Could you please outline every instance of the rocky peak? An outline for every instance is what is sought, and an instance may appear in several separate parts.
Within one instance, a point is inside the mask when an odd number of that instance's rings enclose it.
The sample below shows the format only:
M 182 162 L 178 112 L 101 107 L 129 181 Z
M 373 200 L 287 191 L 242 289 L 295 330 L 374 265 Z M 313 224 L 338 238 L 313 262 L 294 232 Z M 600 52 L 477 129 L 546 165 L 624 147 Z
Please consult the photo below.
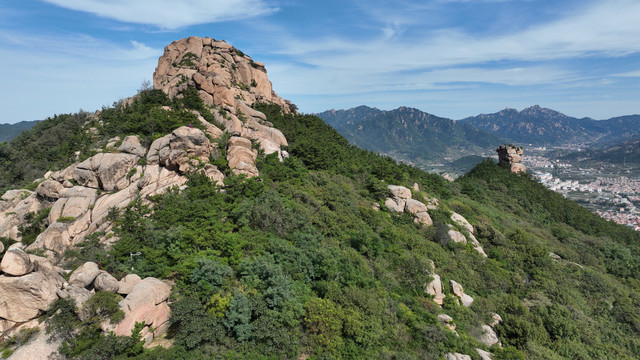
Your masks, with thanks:
M 510 144 L 508 145 L 502 145 L 496 149 L 499 157 L 499 164 L 508 168 L 515 173 L 522 172 L 526 172 L 526 167 L 522 164 L 521 164 L 523 152 L 523 149 L 524 148 Z
M 189 37 L 173 42 L 165 48 L 164 53 L 160 58 L 153 77 L 154 88 L 162 90 L 171 97 L 178 95 L 183 90 L 190 86 L 195 86 L 204 102 L 229 111 L 236 116 L 246 105 L 250 106 L 257 102 L 267 102 L 274 103 L 280 106 L 287 112 L 294 110 L 291 103 L 279 97 L 273 90 L 263 63 L 255 62 L 241 51 L 223 41 L 216 40 L 208 37 Z

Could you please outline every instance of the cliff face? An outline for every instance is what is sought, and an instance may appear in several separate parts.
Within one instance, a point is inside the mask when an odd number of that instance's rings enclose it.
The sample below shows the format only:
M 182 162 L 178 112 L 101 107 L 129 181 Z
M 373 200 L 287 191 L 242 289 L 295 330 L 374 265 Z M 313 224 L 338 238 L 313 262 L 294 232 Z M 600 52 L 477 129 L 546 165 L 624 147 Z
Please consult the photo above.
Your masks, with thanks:
M 255 62 L 248 56 L 224 41 L 220 41 L 210 38 L 191 37 L 175 41 L 166 47 L 163 55 L 159 60 L 158 65 L 154 73 L 154 88 L 162 90 L 172 97 L 178 94 L 189 86 L 196 86 L 204 103 L 228 110 L 235 114 L 246 105 L 250 106 L 257 102 L 270 102 L 279 105 L 287 112 L 291 111 L 291 103 L 279 97 L 273 90 L 263 63 Z
M 213 114 L 218 122 L 222 124 L 231 135 L 242 137 L 257 141 L 266 154 L 278 152 L 281 159 L 280 147 L 288 144 L 282 133 L 267 122 L 264 114 L 251 108 L 256 102 L 265 102 L 277 104 L 286 112 L 291 112 L 292 107 L 291 103 L 279 97 L 272 89 L 264 64 L 253 61 L 250 57 L 223 41 L 218 41 L 211 38 L 190 37 L 175 41 L 166 47 L 164 53 L 160 58 L 154 74 L 154 88 L 163 90 L 170 97 L 181 96 L 181 92 L 191 86 L 195 87 L 206 105 L 210 106 Z

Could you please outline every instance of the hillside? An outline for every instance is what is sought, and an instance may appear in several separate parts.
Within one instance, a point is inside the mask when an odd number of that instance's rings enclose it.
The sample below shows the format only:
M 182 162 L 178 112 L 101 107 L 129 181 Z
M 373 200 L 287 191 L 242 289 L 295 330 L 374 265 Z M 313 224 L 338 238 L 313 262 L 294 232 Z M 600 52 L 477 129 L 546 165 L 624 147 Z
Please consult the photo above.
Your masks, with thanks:
M 420 165 L 427 163 L 438 162 L 446 158 L 453 159 L 466 155 L 493 151 L 493 147 L 501 141 L 498 137 L 478 130 L 469 125 L 433 115 L 412 108 L 402 107 L 394 110 L 384 111 L 364 106 L 344 110 L 330 110 L 317 115 L 324 120 L 352 143 L 362 148 L 380 153 L 387 154 L 396 159 L 407 161 Z
M 23 121 L 13 124 L 0 124 L 0 143 L 4 142 L 8 142 L 16 137 L 24 130 L 30 129 L 32 127 L 38 122 L 36 121 Z
M 640 116 L 636 115 L 617 117 L 600 121 L 589 118 L 580 119 L 571 117 L 556 111 L 535 105 L 520 111 L 508 108 L 493 114 L 483 114 L 461 120 L 468 123 L 481 130 L 503 136 L 510 141 L 520 144 L 530 144 L 538 146 L 555 146 L 571 144 L 586 144 L 592 146 L 602 146 L 617 142 L 622 138 L 629 138 L 640 134 Z
M 113 107 L 98 112 L 63 115 L 47 119 L 4 149 L 14 157 L 53 129 L 59 131 L 57 144 L 38 143 L 38 147 L 55 146 L 55 152 L 35 151 L 18 159 L 42 174 L 25 173 L 0 200 L 0 332 L 0 357 L 14 360 L 44 358 L 51 354 L 70 359 L 433 359 L 637 359 L 640 352 L 640 233 L 604 220 L 541 185 L 527 174 L 515 174 L 487 159 L 453 182 L 355 146 L 317 116 L 296 114 L 295 107 L 273 93 L 265 67 L 223 41 L 191 37 L 168 45 L 154 76 L 155 89 L 147 89 Z M 9 173 L 23 165 L 13 161 L 0 168 L 1 179 L 13 179 Z
M 629 140 L 617 145 L 611 146 L 601 150 L 593 149 L 577 152 L 570 153 L 562 157 L 563 160 L 574 162 L 605 163 L 609 163 L 621 165 L 640 165 L 640 138 Z

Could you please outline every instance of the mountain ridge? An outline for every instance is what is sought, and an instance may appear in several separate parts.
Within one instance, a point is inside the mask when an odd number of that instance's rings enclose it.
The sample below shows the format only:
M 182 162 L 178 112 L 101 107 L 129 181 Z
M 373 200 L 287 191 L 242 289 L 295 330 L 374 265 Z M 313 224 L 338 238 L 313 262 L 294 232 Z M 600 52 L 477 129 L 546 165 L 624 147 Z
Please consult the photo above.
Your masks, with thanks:
M 442 154 L 456 152 L 467 154 L 490 151 L 494 144 L 501 142 L 500 138 L 478 130 L 463 123 L 424 112 L 414 108 L 404 106 L 393 110 L 386 111 L 368 107 L 363 105 L 358 107 L 346 110 L 330 110 L 317 115 L 355 144 L 366 149 L 387 154 L 392 154 L 396 158 L 410 158 L 412 162 L 419 163 L 426 161 L 442 161 Z
M 544 145 L 555 146 L 574 144 L 581 144 L 591 146 L 604 146 L 631 136 L 639 135 L 640 115 L 628 115 L 602 120 L 596 120 L 590 117 L 578 118 L 569 116 L 554 110 L 535 105 L 519 111 L 512 108 L 506 108 L 495 113 L 472 116 L 459 120 L 466 122 L 483 130 L 501 134 L 509 140 L 521 144 Z

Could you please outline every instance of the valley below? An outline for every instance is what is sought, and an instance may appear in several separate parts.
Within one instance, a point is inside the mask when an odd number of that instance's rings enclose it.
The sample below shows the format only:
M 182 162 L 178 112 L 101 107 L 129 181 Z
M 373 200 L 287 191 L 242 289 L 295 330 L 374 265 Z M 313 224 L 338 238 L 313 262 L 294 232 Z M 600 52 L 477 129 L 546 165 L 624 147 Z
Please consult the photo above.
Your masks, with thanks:
M 575 201 L 593 212 L 606 219 L 632 228 L 640 232 L 640 167 L 636 164 L 621 164 L 598 162 L 573 162 L 557 157 L 557 151 L 544 148 L 532 148 L 527 150 L 528 155 L 524 157 L 523 162 L 534 176 L 548 188 L 561 194 L 571 200 Z

